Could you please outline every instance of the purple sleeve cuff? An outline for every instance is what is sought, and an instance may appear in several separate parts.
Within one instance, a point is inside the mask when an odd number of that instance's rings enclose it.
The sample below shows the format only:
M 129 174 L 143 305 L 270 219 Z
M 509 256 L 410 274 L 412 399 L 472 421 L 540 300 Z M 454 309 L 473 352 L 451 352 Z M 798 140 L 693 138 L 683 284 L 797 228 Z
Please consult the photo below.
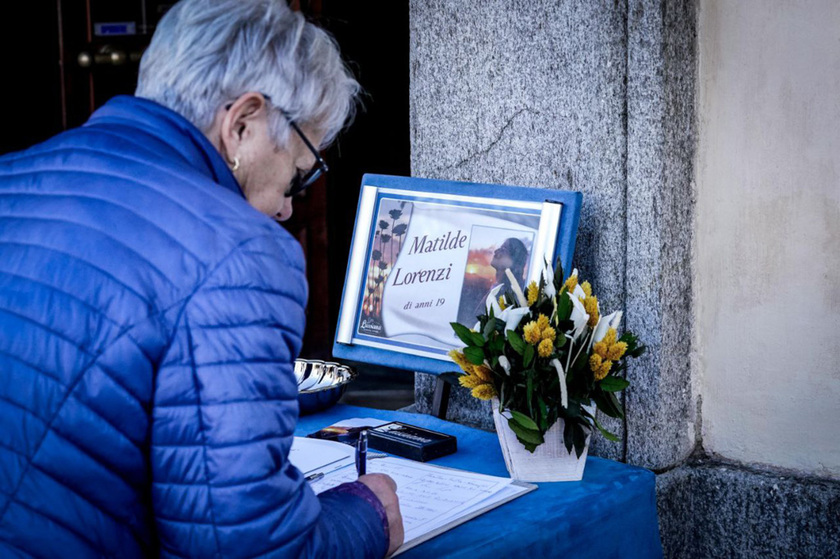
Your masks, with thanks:
M 384 507 L 379 499 L 368 486 L 361 482 L 357 481 L 342 484 L 329 490 L 324 493 L 339 493 L 352 495 L 362 499 L 372 506 L 380 518 L 386 542 L 385 549 L 390 549 L 390 538 L 389 525 L 386 512 Z

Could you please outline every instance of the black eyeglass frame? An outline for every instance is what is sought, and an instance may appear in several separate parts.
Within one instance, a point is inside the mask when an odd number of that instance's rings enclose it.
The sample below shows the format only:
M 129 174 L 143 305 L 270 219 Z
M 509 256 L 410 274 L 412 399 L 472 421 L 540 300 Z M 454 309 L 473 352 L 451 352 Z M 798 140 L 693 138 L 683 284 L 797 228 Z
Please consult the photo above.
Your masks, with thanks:
M 262 93 L 264 99 L 280 112 L 307 147 L 315 158 L 315 164 L 303 177 L 297 169 L 291 181 L 291 186 L 288 192 L 283 195 L 287 198 L 289 198 L 299 194 L 314 183 L 323 174 L 329 171 L 329 167 L 318 151 L 306 136 L 288 112 L 284 109 L 273 104 L 270 96 L 266 94 Z M 225 106 L 229 110 L 232 104 Z
M 278 108 L 301 139 L 311 152 L 315 158 L 315 164 L 303 177 L 298 170 L 292 179 L 290 191 L 284 197 L 292 197 L 302 192 L 316 181 L 321 175 L 326 173 L 329 169 L 328 165 L 321 156 L 319 152 L 309 140 L 297 124 L 285 110 Z

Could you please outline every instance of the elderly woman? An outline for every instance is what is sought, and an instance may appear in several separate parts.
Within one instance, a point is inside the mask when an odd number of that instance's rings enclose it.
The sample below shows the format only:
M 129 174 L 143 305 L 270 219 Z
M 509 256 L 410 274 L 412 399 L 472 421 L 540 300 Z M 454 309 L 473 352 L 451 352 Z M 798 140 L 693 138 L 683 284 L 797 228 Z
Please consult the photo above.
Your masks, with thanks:
M 350 116 L 358 89 L 328 35 L 288 9 L 284 0 L 183 0 L 164 16 L 142 61 L 137 96 L 113 98 L 84 125 L 27 150 L 0 159 L 0 557 L 139 557 L 157 554 L 174 557 L 380 557 L 399 546 L 403 537 L 395 488 L 390 478 L 373 474 L 316 496 L 288 458 L 298 412 L 292 364 L 301 346 L 307 293 L 301 248 L 274 220 L 291 216 L 293 195 L 308 186 L 325 168 L 317 150 L 331 141 Z

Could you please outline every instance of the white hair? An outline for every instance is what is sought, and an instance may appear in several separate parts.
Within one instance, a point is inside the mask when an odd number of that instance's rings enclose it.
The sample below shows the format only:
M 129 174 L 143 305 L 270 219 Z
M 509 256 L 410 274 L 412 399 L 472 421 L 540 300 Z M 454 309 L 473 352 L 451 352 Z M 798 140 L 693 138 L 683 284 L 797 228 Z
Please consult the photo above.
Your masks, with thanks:
M 329 144 L 353 116 L 360 87 L 341 59 L 336 43 L 329 34 L 290 9 L 284 0 L 182 0 L 169 10 L 160 22 L 141 61 L 138 84 L 135 95 L 156 101 L 180 114 L 205 133 L 209 130 L 219 108 L 248 92 L 260 92 L 271 97 L 270 104 L 287 112 L 296 122 L 314 127 L 325 135 L 321 146 Z M 286 119 L 278 110 L 271 110 L 270 122 L 275 142 L 282 147 L 287 144 L 290 128 Z

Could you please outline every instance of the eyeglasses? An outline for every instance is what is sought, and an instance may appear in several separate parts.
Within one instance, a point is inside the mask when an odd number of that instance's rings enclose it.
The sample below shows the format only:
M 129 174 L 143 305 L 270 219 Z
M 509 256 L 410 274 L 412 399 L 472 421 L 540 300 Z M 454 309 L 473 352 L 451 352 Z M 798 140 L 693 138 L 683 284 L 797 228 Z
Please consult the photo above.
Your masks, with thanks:
M 315 158 L 315 163 L 313 167 L 303 175 L 298 169 L 291 181 L 290 189 L 284 196 L 289 198 L 299 194 L 316 182 L 320 176 L 328 172 L 329 168 L 317 149 L 313 145 L 287 111 L 282 108 L 276 106 L 272 101 L 270 96 L 263 93 L 263 97 L 283 115 Z M 225 107 L 229 110 L 232 104 L 229 104 Z
M 284 197 L 292 197 L 299 194 L 314 183 L 323 174 L 329 171 L 328 166 L 318 151 L 309 140 L 300 128 L 285 110 L 278 108 L 287 120 L 292 128 L 296 132 L 315 158 L 315 163 L 313 167 L 303 175 L 297 169 L 295 176 L 292 178 L 290 191 Z M 270 100 L 267 96 L 266 99 Z

